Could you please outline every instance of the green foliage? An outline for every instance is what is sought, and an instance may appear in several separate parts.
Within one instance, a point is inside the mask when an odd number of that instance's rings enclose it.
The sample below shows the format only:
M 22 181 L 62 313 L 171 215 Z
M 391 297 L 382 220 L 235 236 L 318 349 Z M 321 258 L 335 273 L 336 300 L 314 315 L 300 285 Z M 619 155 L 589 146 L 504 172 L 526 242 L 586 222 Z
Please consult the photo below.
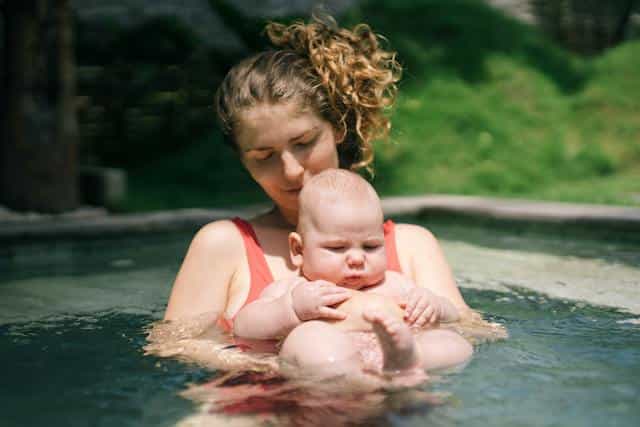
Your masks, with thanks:
M 640 86 L 640 42 L 629 42 L 593 58 L 582 58 L 563 50 L 535 29 L 518 22 L 476 0 L 400 0 L 392 2 L 372 0 L 362 2 L 338 22 L 347 27 L 363 21 L 388 38 L 389 49 L 396 50 L 405 70 L 394 112 L 391 142 L 378 144 L 374 184 L 384 194 L 452 193 L 535 198 L 585 202 L 638 204 L 637 195 L 640 191 Z M 92 81 L 101 83 L 90 90 L 103 109 L 104 130 L 94 148 L 102 162 L 125 166 L 130 169 L 131 195 L 123 210 L 142 210 L 198 206 L 224 206 L 265 200 L 231 151 L 222 145 L 219 134 L 210 132 L 215 120 L 210 104 L 217 83 L 237 57 L 190 44 L 193 39 L 168 21 L 130 30 L 147 42 L 159 27 L 167 30 L 156 50 L 159 59 L 132 57 L 116 36 L 106 45 L 110 61 Z M 251 50 L 264 47 L 263 20 L 243 17 L 227 0 L 209 0 Z
M 150 158 L 171 154 L 211 131 L 214 126 L 212 103 L 214 90 L 224 73 L 224 66 L 219 63 L 220 58 L 230 61 L 238 58 L 215 54 L 215 50 L 206 47 L 193 31 L 174 18 L 160 17 L 151 19 L 133 27 L 123 29 L 112 23 L 93 24 L 101 28 L 110 28 L 109 38 L 99 42 L 93 35 L 94 27 L 86 28 L 80 25 L 78 29 L 82 47 L 79 51 L 79 94 L 88 98 L 89 104 L 80 114 L 82 136 L 82 162 L 131 168 L 147 164 Z M 98 55 L 89 53 L 92 42 Z
M 516 22 L 479 2 L 427 0 L 417 2 L 401 1 L 388 4 L 374 0 L 364 3 L 349 16 L 349 25 L 364 20 L 390 40 L 390 48 L 396 51 L 406 70 L 393 116 L 392 143 L 377 145 L 376 186 L 386 194 L 450 193 L 494 195 L 588 201 L 587 188 L 579 183 L 596 180 L 616 182 L 607 198 L 598 193 L 593 195 L 595 201 L 634 203 L 633 194 L 640 193 L 640 119 L 635 112 L 640 111 L 639 92 L 640 44 L 628 43 L 593 59 L 579 58 L 556 46 L 533 28 Z M 620 175 L 637 184 L 621 185 Z M 570 188 L 576 188 L 576 195 L 571 195 Z M 561 193 L 551 189 L 563 187 Z
M 361 3 L 360 7 L 343 19 L 342 24 L 353 25 L 360 21 L 365 21 L 376 31 L 389 39 L 393 48 L 399 52 L 399 57 L 405 68 L 404 85 L 422 84 L 427 80 L 443 76 L 454 75 L 470 83 L 482 82 L 488 78 L 487 57 L 499 54 L 519 59 L 524 64 L 545 74 L 563 91 L 571 92 L 580 88 L 585 78 L 584 72 L 578 67 L 572 57 L 541 36 L 533 29 L 476 0 L 458 0 L 454 1 L 436 0 L 399 0 L 392 2 L 381 0 L 371 0 Z
M 140 211 L 181 208 L 186 207 L 210 207 L 235 206 L 253 203 L 265 203 L 267 199 L 242 166 L 236 153 L 222 142 L 222 135 L 216 131 L 205 137 L 184 146 L 182 150 L 172 156 L 161 157 L 151 161 L 145 166 L 131 172 L 129 195 L 126 202 L 118 209 L 128 211 Z

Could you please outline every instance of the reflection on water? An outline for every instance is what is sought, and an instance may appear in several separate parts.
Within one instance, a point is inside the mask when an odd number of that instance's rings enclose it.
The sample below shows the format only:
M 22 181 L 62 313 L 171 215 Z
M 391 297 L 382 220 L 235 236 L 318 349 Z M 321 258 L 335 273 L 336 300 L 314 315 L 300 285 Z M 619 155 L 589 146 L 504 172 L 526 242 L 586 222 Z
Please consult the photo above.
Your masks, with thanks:
M 162 357 L 171 357 L 198 364 L 209 369 L 227 373 L 221 377 L 201 385 L 192 385 L 181 395 L 202 404 L 198 412 L 183 422 L 189 425 L 197 421 L 197 425 L 216 425 L 222 418 L 233 416 L 236 423 L 245 418 L 249 425 L 257 423 L 256 416 L 266 425 L 321 426 L 327 425 L 338 426 L 354 425 L 364 422 L 370 424 L 372 419 L 382 416 L 390 410 L 420 406 L 426 408 L 441 402 L 435 393 L 428 393 L 416 387 L 428 385 L 423 375 L 383 376 L 364 371 L 347 377 L 333 377 L 320 380 L 310 372 L 299 372 L 292 365 L 285 369 L 274 353 L 260 353 L 243 349 L 241 345 L 236 345 L 230 336 L 212 328 L 216 318 L 215 314 L 208 313 L 190 319 L 157 322 L 150 327 L 149 342 L 145 348 L 147 354 Z M 505 330 L 499 323 L 487 323 L 478 314 L 463 323 L 449 326 L 476 343 L 494 341 L 507 336 Z
M 330 425 L 393 425 L 430 424 L 446 426 L 473 423 L 498 426 L 521 425 L 560 425 L 573 426 L 593 424 L 592 419 L 631 427 L 640 415 L 636 400 L 640 394 L 640 335 L 637 324 L 620 322 L 629 319 L 627 314 L 584 304 L 552 299 L 530 292 L 509 293 L 467 290 L 465 296 L 471 304 L 492 315 L 490 319 L 505 325 L 510 332 L 510 339 L 480 344 L 471 363 L 461 372 L 442 375 L 412 389 L 369 383 L 369 388 L 354 388 L 335 379 L 327 383 L 284 382 L 276 373 L 268 357 L 248 375 L 232 369 L 226 376 L 196 364 L 145 354 L 143 348 L 155 345 L 146 341 L 147 328 L 162 311 L 161 305 L 149 314 L 129 314 L 113 311 L 62 316 L 0 326 L 0 364 L 11 367 L 4 375 L 0 396 L 3 424 L 8 426 L 69 425 L 71 420 L 94 425 L 126 425 L 147 426 L 170 425 L 301 425 L 319 420 L 331 420 Z M 172 335 L 174 341 L 210 339 L 201 335 L 198 328 L 177 330 L 160 323 L 157 331 Z M 247 360 L 237 359 L 239 368 L 246 369 Z
M 365 422 L 370 425 L 373 420 L 393 409 L 417 407 L 426 408 L 441 402 L 440 396 L 415 388 L 426 383 L 423 375 L 392 376 L 386 377 L 364 371 L 347 377 L 337 376 L 320 380 L 310 372 L 300 372 L 291 365 L 287 366 L 276 358 L 275 353 L 259 353 L 247 350 L 241 345 L 234 345 L 230 336 L 212 329 L 211 325 L 216 316 L 205 314 L 194 318 L 172 322 L 160 321 L 151 326 L 146 349 L 147 354 L 163 357 L 177 357 L 218 372 L 222 375 L 203 384 L 189 386 L 181 395 L 199 404 L 197 412 L 183 420 L 179 425 L 215 425 L 231 417 L 234 423 L 253 425 L 259 422 L 264 425 L 305 426 L 349 426 Z M 483 323 L 479 319 L 475 319 L 476 328 Z
M 268 357 L 258 356 L 259 369 L 245 370 L 257 360 L 235 358 L 242 353 L 227 350 L 226 364 L 238 364 L 226 374 L 192 363 L 143 353 L 155 344 L 146 340 L 148 327 L 161 312 L 160 306 L 150 314 L 129 314 L 113 311 L 62 316 L 0 326 L 0 363 L 11 368 L 5 371 L 0 397 L 4 426 L 20 426 L 84 424 L 152 426 L 173 425 L 306 425 L 327 419 L 329 425 L 442 425 L 479 424 L 496 426 L 607 425 L 633 426 L 640 415 L 637 400 L 640 395 L 640 326 L 625 322 L 629 315 L 580 303 L 552 299 L 532 292 L 466 291 L 464 297 L 509 329 L 510 339 L 478 344 L 474 358 L 464 371 L 437 376 L 420 386 L 408 389 L 378 382 L 351 384 L 338 378 L 327 382 L 283 381 Z M 172 335 L 174 341 L 195 340 L 208 341 L 213 354 L 225 346 L 213 347 L 207 335 L 202 336 L 197 326 L 180 330 L 160 323 L 155 333 Z
M 442 396 L 413 388 L 400 387 L 390 388 L 374 387 L 372 383 L 366 384 L 360 383 L 356 384 L 343 378 L 335 378 L 323 381 L 285 380 L 279 375 L 268 373 L 243 372 L 227 374 L 210 382 L 187 389 L 182 395 L 202 404 L 199 411 L 185 418 L 177 425 L 219 425 L 220 421 L 249 425 L 318 426 L 385 425 L 391 424 L 384 417 L 391 411 L 403 411 L 408 412 L 414 410 L 427 411 L 433 406 L 443 403 Z

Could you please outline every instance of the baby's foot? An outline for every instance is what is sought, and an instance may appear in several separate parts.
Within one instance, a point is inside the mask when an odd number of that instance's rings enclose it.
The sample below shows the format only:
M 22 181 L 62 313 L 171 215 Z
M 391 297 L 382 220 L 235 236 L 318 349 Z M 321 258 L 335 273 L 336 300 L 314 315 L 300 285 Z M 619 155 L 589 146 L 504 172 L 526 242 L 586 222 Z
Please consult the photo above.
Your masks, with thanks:
M 380 343 L 383 354 L 383 369 L 386 371 L 402 371 L 414 368 L 418 365 L 419 359 L 418 351 L 410 327 L 401 320 L 383 314 L 379 312 L 363 313 L 365 320 L 371 323 L 374 331 Z

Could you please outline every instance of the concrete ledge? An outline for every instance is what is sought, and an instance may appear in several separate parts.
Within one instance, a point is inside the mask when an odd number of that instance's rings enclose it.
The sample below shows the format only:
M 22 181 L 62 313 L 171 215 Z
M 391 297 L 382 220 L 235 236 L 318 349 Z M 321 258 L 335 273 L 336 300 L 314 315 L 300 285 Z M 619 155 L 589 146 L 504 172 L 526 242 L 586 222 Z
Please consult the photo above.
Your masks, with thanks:
M 568 224 L 599 225 L 605 227 L 619 229 L 627 229 L 640 232 L 640 208 L 602 205 L 565 203 L 483 197 L 443 195 L 424 196 L 388 197 L 383 200 L 383 208 L 386 215 L 443 214 L 453 214 L 497 220 L 502 220 L 558 224 Z
M 640 233 L 640 208 L 599 205 L 590 205 L 479 197 L 438 195 L 424 196 L 391 197 L 383 199 L 383 206 L 386 215 L 461 215 L 494 220 L 562 224 L 595 225 L 605 229 L 621 230 Z M 246 218 L 251 217 L 265 210 L 265 205 L 235 209 L 186 209 L 148 213 L 108 215 L 103 211 L 96 211 L 89 215 L 79 215 L 67 214 L 59 216 L 16 215 L 0 217 L 0 242 L 64 238 L 107 237 L 113 235 L 195 229 L 211 221 L 238 216 Z
M 78 217 L 68 216 L 59 218 L 48 216 L 40 220 L 31 219 L 23 221 L 16 220 L 6 221 L 0 221 L 0 242 L 14 242 L 50 239 L 106 237 L 130 234 L 175 231 L 195 229 L 212 221 L 237 216 L 245 218 L 253 216 L 265 208 L 256 206 L 237 210 L 219 209 L 183 209 L 172 211 L 162 211 L 149 213 L 131 214 L 99 215 Z

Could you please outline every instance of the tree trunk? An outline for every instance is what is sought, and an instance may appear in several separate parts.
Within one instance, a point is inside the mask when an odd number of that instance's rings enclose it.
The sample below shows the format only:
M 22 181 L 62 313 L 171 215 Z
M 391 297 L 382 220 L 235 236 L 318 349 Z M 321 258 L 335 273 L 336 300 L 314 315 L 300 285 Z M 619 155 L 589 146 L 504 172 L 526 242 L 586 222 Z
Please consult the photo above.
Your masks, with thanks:
M 0 148 L 0 202 L 15 210 L 32 210 L 44 212 L 60 212 L 77 207 L 77 185 L 76 152 L 78 130 L 75 109 L 75 72 L 73 52 L 71 15 L 69 0 L 7 0 L 4 4 L 5 55 L 4 70 L 2 141 Z

